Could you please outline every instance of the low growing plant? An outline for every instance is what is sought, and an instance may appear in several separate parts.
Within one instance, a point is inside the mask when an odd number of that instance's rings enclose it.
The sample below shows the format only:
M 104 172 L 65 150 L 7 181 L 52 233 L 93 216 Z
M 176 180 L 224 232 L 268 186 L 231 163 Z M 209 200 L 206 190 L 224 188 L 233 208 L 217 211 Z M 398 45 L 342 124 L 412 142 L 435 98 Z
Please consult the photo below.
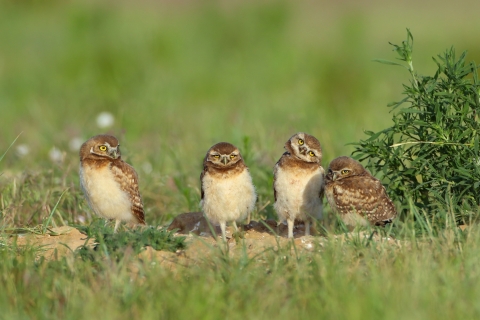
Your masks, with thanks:
M 404 84 L 403 99 L 399 101 L 388 104 L 393 114 L 393 126 L 377 132 L 366 131 L 368 138 L 355 144 L 354 158 L 364 161 L 373 174 L 381 175 L 391 197 L 406 207 L 410 200 L 418 210 L 425 211 L 429 220 L 443 216 L 445 212 L 451 212 L 457 223 L 470 221 L 477 215 L 480 198 L 480 171 L 479 140 L 480 124 L 478 120 L 480 86 L 476 63 L 466 61 L 466 51 L 457 58 L 453 47 L 433 59 L 438 68 L 433 76 L 424 76 L 417 73 L 413 66 L 412 54 L 413 48 L 413 36 L 407 28 L 407 39 L 400 45 L 391 44 L 405 64 L 383 60 L 375 60 L 382 63 L 406 67 L 411 76 L 410 84 Z
M 173 252 L 186 247 L 185 240 L 186 238 L 182 236 L 178 237 L 174 236 L 175 231 L 169 231 L 165 228 L 157 229 L 153 227 L 141 228 L 125 232 L 112 233 L 112 231 L 106 227 L 103 220 L 99 219 L 88 226 L 76 226 L 80 231 L 86 234 L 88 238 L 94 238 L 96 242 L 92 250 L 89 246 L 82 246 L 77 250 L 83 260 L 92 260 L 97 256 L 107 255 L 118 261 L 121 259 L 125 251 L 128 247 L 132 248 L 135 254 L 141 253 L 147 245 L 156 250 L 164 250 Z

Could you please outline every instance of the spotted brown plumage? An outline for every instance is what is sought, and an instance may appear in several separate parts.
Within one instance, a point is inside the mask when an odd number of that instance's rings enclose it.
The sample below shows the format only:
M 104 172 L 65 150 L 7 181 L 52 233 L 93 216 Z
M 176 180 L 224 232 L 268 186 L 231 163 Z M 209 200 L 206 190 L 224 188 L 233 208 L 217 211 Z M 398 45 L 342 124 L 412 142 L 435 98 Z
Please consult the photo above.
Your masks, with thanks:
M 118 141 L 115 137 L 108 135 L 99 135 L 93 137 L 85 142 L 80 149 L 80 183 L 86 199 L 91 209 L 98 215 L 104 218 L 116 220 L 115 231 L 116 232 L 121 221 L 131 222 L 138 224 L 145 224 L 144 212 L 142 200 L 139 192 L 138 181 L 138 177 L 133 167 L 122 160 Z
M 380 181 L 374 177 L 357 161 L 349 157 L 343 156 L 335 159 L 330 163 L 326 179 L 325 193 L 330 206 L 335 213 L 338 214 L 347 225 L 378 225 L 382 226 L 392 221 L 396 217 L 397 212 L 393 203 L 388 196 L 384 187 Z

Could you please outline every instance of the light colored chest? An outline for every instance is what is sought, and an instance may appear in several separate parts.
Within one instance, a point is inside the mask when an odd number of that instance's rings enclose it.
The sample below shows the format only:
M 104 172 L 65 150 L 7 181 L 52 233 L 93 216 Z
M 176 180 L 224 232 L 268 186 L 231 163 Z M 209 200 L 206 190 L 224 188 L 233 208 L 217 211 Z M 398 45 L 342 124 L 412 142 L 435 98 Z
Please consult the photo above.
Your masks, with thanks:
M 278 167 L 275 179 L 275 189 L 279 194 L 305 195 L 305 192 L 310 193 L 317 197 L 323 187 L 324 171 L 322 167 L 320 167 L 315 170 L 306 170 L 299 168 L 286 168 Z
M 202 182 L 205 195 L 205 197 L 225 197 L 244 196 L 247 194 L 254 193 L 254 188 L 251 177 L 247 169 L 234 176 L 229 176 L 218 174 L 214 174 L 214 175 L 207 173 L 204 177 Z
M 108 165 L 101 168 L 93 168 L 86 166 L 80 166 L 80 180 L 81 186 L 92 209 L 98 214 L 107 218 L 114 218 L 123 212 L 130 212 L 131 204 L 127 193 L 120 188 L 120 183 L 116 181 L 116 180 Z
M 228 221 L 244 219 L 249 212 L 253 211 L 256 200 L 256 194 L 248 169 L 234 176 L 226 176 L 219 174 L 213 174 L 206 173 L 202 180 L 204 196 L 201 202 L 202 209 L 207 218 L 213 223 L 216 224 L 222 221 Z

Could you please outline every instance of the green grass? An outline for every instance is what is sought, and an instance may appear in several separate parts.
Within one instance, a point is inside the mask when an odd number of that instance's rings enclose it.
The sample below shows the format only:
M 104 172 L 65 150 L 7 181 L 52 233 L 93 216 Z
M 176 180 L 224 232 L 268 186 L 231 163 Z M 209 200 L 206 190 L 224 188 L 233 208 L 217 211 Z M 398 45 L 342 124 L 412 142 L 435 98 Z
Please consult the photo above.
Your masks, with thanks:
M 109 1 L 0 1 L 0 151 L 1 155 L 15 142 L 0 162 L 0 306 L 2 319 L 163 318 L 288 318 L 377 319 L 478 318 L 478 231 L 475 226 L 463 233 L 448 224 L 450 212 L 448 207 L 437 214 L 448 228 L 429 225 L 422 212 L 410 211 L 408 218 L 417 215 L 416 225 L 410 219 L 395 226 L 397 236 L 407 242 L 400 247 L 374 242 L 329 240 L 310 253 L 293 254 L 289 247 L 269 250 L 257 258 L 227 256 L 215 249 L 200 263 L 170 271 L 157 261 L 138 260 L 131 254 L 118 262 L 99 257 L 87 262 L 77 255 L 55 261 L 39 259 L 39 247 L 20 248 L 7 243 L 11 230 L 45 230 L 46 226 L 88 224 L 94 219 L 81 194 L 78 179 L 78 150 L 69 148 L 73 138 L 82 141 L 102 132 L 112 133 L 120 139 L 124 159 L 137 169 L 148 225 L 164 225 L 179 213 L 199 210 L 199 178 L 203 156 L 212 144 L 226 140 L 240 147 L 253 176 L 259 199 L 254 217 L 273 217 L 272 167 L 283 152 L 283 144 L 294 132 L 305 131 L 316 136 L 323 146 L 324 168 L 336 156 L 351 154 L 355 147 L 346 144 L 365 139 L 364 129 L 375 132 L 392 125 L 387 103 L 398 100 L 409 75 L 391 67 L 374 64 L 372 59 L 392 57 L 388 41 L 397 43 L 404 39 L 406 26 L 415 34 L 415 66 L 419 73 L 430 74 L 434 66 L 430 58 L 454 44 L 458 52 L 469 50 L 468 60 L 480 61 L 478 1 L 435 1 L 391 3 L 326 2 L 254 1 L 143 2 Z M 104 110 L 115 116 L 114 126 L 104 129 L 98 127 L 94 118 Z M 48 154 L 54 146 L 60 150 L 63 161 L 53 163 Z M 22 156 L 17 147 L 28 147 L 29 155 Z M 130 269 L 132 262 L 139 268 L 135 274 Z
M 81 232 L 87 235 L 85 243 L 92 239 L 94 243 L 93 248 L 89 244 L 84 245 L 77 249 L 78 253 L 82 259 L 95 261 L 95 255 L 105 255 L 114 261 L 118 261 L 124 256 L 126 247 L 130 247 L 136 255 L 143 251 L 145 247 L 149 246 L 156 250 L 163 250 L 173 252 L 180 250 L 185 249 L 185 236 L 174 236 L 175 230 L 169 231 L 165 228 L 157 229 L 153 227 L 149 227 L 131 230 L 124 232 L 113 233 L 111 229 L 105 223 L 102 219 L 98 219 L 89 226 L 76 226 Z
M 464 17 L 448 28 L 434 19 L 449 15 L 452 9 L 448 3 L 437 6 L 435 17 L 424 15 L 422 25 L 416 19 L 426 8 L 399 5 L 398 10 L 405 13 L 405 19 L 384 24 L 386 17 L 381 3 L 349 10 L 333 5 L 301 5 L 283 1 L 258 4 L 233 2 L 225 6 L 210 2 L 179 6 L 166 3 L 132 5 L 125 3 L 72 2 L 22 3 L 3 1 L 0 5 L 0 58 L 0 108 L 2 121 L 0 147 L 4 151 L 22 133 L 0 164 L 2 195 L 1 208 L 10 224 L 33 225 L 41 222 L 58 200 L 58 194 L 69 188 L 57 211 L 69 222 L 83 215 L 82 221 L 92 219 L 79 194 L 77 169 L 78 154 L 69 144 L 74 138 L 84 141 L 97 133 L 109 132 L 119 137 L 125 159 L 138 169 L 142 194 L 147 208 L 147 221 L 152 224 L 164 223 L 179 213 L 198 209 L 200 172 L 203 155 L 212 144 L 224 140 L 242 147 L 245 138 L 250 140 L 248 164 L 259 192 L 259 209 L 273 201 L 271 183 L 273 166 L 282 153 L 284 143 L 294 132 L 305 131 L 316 136 L 322 143 L 325 167 L 334 157 L 351 154 L 353 147 L 349 143 L 365 138 L 364 130 L 377 131 L 391 125 L 391 117 L 385 105 L 401 97 L 401 83 L 408 81 L 408 75 L 390 67 L 373 63 L 372 59 L 391 57 L 388 41 L 404 40 L 405 26 L 409 27 L 416 36 L 415 60 L 417 71 L 426 74 L 432 66 L 431 57 L 453 44 L 459 50 L 470 49 L 469 59 L 479 59 L 480 51 L 473 30 L 478 19 L 467 19 L 474 10 L 454 5 Z M 116 124 L 106 129 L 97 128 L 95 118 L 102 110 L 114 114 Z M 54 146 L 63 154 L 63 163 L 52 163 L 48 155 Z M 18 157 L 16 146 L 28 146 L 28 156 Z M 274 217 L 271 206 L 267 205 L 264 214 Z M 15 180 L 19 198 L 11 193 Z M 56 214 L 54 223 L 64 224 Z M 45 187 L 44 176 L 53 188 Z M 23 190 L 24 183 L 34 187 Z M 16 215 L 20 207 L 23 216 Z M 21 192 L 32 193 L 29 198 Z
M 0 305 L 3 319 L 30 318 L 46 319 L 59 318 L 86 319 L 90 318 L 121 319 L 128 318 L 263 319 L 267 317 L 316 319 L 320 318 L 339 319 L 395 319 L 478 318 L 480 311 L 478 287 L 479 275 L 479 263 L 478 228 L 466 232 L 446 232 L 440 237 L 422 239 L 412 235 L 415 241 L 403 241 L 397 245 L 355 238 L 344 241 L 330 237 L 311 252 L 303 252 L 296 257 L 288 246 L 266 251 L 252 259 L 240 254 L 233 257 L 212 248 L 207 259 L 192 263 L 187 269 L 180 266 L 173 271 L 163 267 L 160 261 L 140 260 L 130 254 L 113 264 L 110 260 L 83 261 L 80 257 L 63 258 L 57 261 L 35 260 L 33 251 L 14 252 L 15 248 L 1 251 L 0 280 L 3 289 L 0 293 Z

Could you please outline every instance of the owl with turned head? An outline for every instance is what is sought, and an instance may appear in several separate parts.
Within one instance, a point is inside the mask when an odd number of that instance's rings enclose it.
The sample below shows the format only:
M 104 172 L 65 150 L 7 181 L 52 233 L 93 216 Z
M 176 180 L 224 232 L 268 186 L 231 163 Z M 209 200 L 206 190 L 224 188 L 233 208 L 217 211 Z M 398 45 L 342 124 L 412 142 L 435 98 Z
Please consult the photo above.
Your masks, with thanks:
M 231 221 L 235 230 L 238 230 L 236 222 L 244 219 L 254 210 L 256 199 L 256 192 L 248 169 L 238 149 L 234 145 L 225 142 L 221 142 L 212 146 L 208 151 L 204 159 L 203 166 L 203 170 L 200 177 L 201 183 L 201 200 L 200 205 L 206 218 L 214 225 L 220 225 L 223 240 L 226 241 L 226 223 Z
M 316 219 L 321 219 L 323 210 L 324 178 L 324 170 L 321 164 L 322 156 L 322 152 L 320 143 L 314 136 L 301 132 L 294 134 L 286 143 L 285 146 L 286 151 L 275 165 L 274 170 L 274 196 L 275 200 L 274 207 L 276 211 L 280 222 L 287 221 L 288 229 L 288 237 L 293 239 L 293 228 L 295 220 L 305 221 L 305 235 L 310 235 L 310 223 Z
M 103 218 L 116 220 L 114 232 L 116 232 L 119 226 L 121 221 L 131 222 L 135 224 L 145 224 L 143 204 L 139 191 L 138 182 L 138 177 L 133 167 L 122 160 L 118 141 L 114 136 L 108 135 L 97 135 L 86 141 L 80 148 L 80 180 L 81 188 L 90 207 L 96 214 Z
M 387 223 L 391 222 L 396 217 L 397 213 L 393 203 L 388 196 L 384 187 L 380 181 L 374 177 L 357 161 L 349 157 L 343 156 L 335 159 L 330 163 L 326 179 L 326 186 L 325 191 L 328 202 L 333 211 L 340 216 L 346 225 L 354 226 L 359 225 L 376 225 L 383 226 Z

